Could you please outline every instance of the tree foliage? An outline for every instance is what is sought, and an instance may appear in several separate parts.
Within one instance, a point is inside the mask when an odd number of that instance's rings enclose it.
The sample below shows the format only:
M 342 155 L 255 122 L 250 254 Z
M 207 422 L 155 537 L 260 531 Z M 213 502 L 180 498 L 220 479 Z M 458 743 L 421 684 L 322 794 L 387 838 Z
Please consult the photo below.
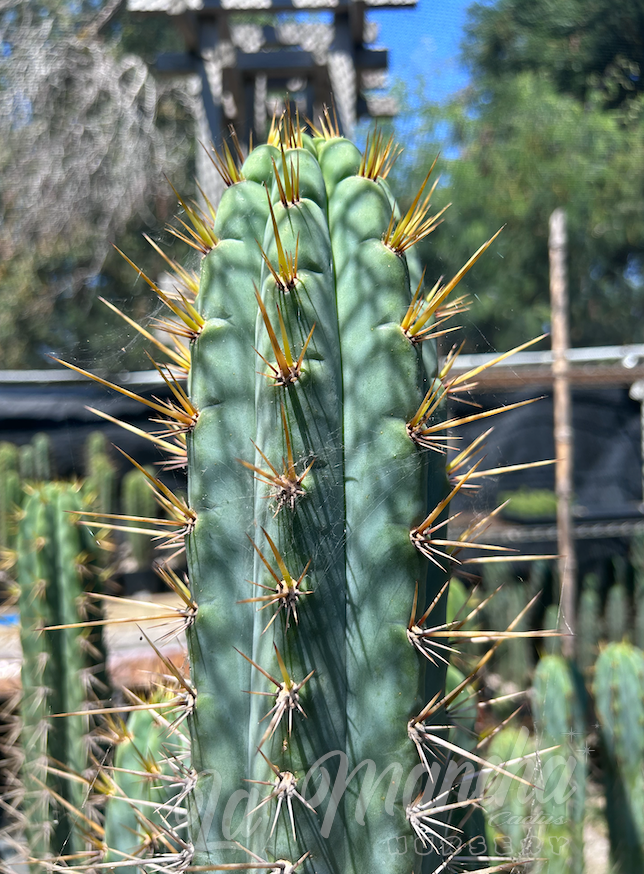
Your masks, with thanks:
M 0 345 L 0 367 L 46 366 L 46 352 L 63 350 L 102 363 L 100 347 L 88 349 L 85 338 L 88 318 L 105 327 L 100 336 L 113 329 L 114 320 L 96 308 L 97 291 L 136 308 L 137 300 L 129 300 L 133 286 L 131 271 L 126 282 L 110 243 L 127 241 L 128 251 L 141 252 L 140 231 L 156 229 L 175 201 L 162 175 L 165 170 L 185 191 L 192 147 L 189 131 L 194 99 L 182 84 L 155 81 L 142 58 L 127 50 L 135 44 L 135 24 L 118 21 L 102 32 L 111 8 L 98 12 L 90 5 L 17 0 L 0 5 Z M 149 50 L 152 34 L 138 27 L 139 45 Z
M 644 91 L 644 78 L 640 75 L 644 69 L 644 6 L 640 0 L 539 0 L 500 0 L 494 5 L 475 3 L 470 10 L 464 49 L 466 58 L 476 79 L 489 78 L 495 80 L 529 71 L 547 73 L 557 90 L 582 99 L 599 83 L 603 84 L 609 105 L 617 105 Z
M 467 328 L 469 349 L 508 348 L 549 328 L 548 217 L 555 207 L 565 207 L 568 219 L 569 250 L 568 254 L 571 336 L 573 346 L 644 342 L 644 165 L 641 145 L 644 139 L 644 96 L 636 92 L 614 106 L 607 101 L 605 83 L 598 80 L 588 83 L 582 99 L 571 89 L 562 90 L 557 75 L 568 55 L 562 49 L 559 63 L 543 69 L 529 60 L 556 48 L 544 38 L 543 25 L 526 36 L 521 64 L 497 58 L 497 67 L 489 65 L 484 76 L 446 105 L 425 105 L 421 111 L 414 140 L 418 145 L 397 172 L 424 175 L 431 158 L 441 149 L 442 182 L 435 197 L 437 207 L 452 202 L 444 224 L 423 245 L 422 252 L 432 284 L 440 274 L 452 275 L 482 243 L 504 224 L 504 232 L 462 283 L 474 297 Z M 502 2 L 491 8 L 475 7 L 468 29 L 465 56 L 479 70 L 491 42 L 491 25 L 505 22 L 511 10 L 516 20 L 525 4 Z M 577 3 L 563 4 L 563 14 Z M 537 6 L 555 6 L 539 0 Z M 501 39 L 504 29 L 494 33 Z

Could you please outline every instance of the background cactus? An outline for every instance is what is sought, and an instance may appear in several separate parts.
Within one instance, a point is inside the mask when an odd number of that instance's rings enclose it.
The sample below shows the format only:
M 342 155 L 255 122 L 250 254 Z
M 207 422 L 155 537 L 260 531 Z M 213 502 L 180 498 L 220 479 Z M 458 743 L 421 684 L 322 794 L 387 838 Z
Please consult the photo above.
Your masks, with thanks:
M 582 671 L 586 671 L 594 665 L 597 654 L 597 650 L 601 636 L 601 607 L 598 589 L 598 581 L 596 575 L 588 574 L 584 579 L 580 600 L 576 631 L 577 663 Z
M 605 608 L 605 632 L 608 642 L 620 642 L 628 636 L 630 607 L 628 595 L 625 585 L 621 581 L 617 581 L 609 588 Z
M 618 871 L 626 873 L 641 871 L 644 864 L 644 719 L 644 652 L 627 643 L 612 643 L 603 649 L 596 662 L 594 684 L 595 705 L 601 728 L 601 739 L 607 755 L 604 776 L 607 799 L 606 811 L 611 845 L 611 858 Z
M 116 479 L 116 468 L 109 455 L 106 438 L 101 432 L 96 431 L 89 435 L 85 447 L 85 479 L 83 485 L 83 491 L 98 513 L 112 513 L 115 509 Z
M 644 537 L 634 537 L 631 543 L 630 554 L 630 558 L 633 571 L 634 595 L 635 614 L 634 617 L 634 642 L 640 649 L 644 649 Z
M 445 400 L 472 375 L 450 376 L 454 355 L 439 369 L 432 339 L 438 326 L 464 307 L 448 295 L 491 242 L 485 243 L 451 282 L 425 290 L 418 265 L 407 251 L 435 228 L 440 216 L 430 214 L 426 180 L 407 213 L 401 216 L 384 179 L 396 154 L 392 142 L 374 134 L 363 155 L 326 120 L 312 139 L 288 116 L 241 165 L 227 148 L 213 159 L 228 185 L 217 210 L 205 214 L 183 202 L 191 242 L 204 256 L 199 279 L 173 264 L 181 289 L 172 297 L 145 278 L 175 316 L 167 332 L 189 339 L 190 349 L 158 342 L 171 362 L 158 368 L 172 394 L 172 401 L 141 400 L 164 418 L 164 434 L 149 437 L 189 470 L 187 503 L 140 467 L 169 516 L 157 528 L 173 555 L 186 546 L 190 592 L 166 571 L 172 586 L 184 598 L 191 681 L 179 680 L 190 733 L 195 789 L 189 796 L 190 833 L 182 842 L 186 862 L 209 869 L 250 864 L 290 872 L 302 866 L 322 874 L 433 871 L 458 848 L 455 822 L 470 802 L 439 797 L 432 762 L 444 766 L 460 749 L 447 738 L 459 736 L 453 725 L 474 675 L 490 656 L 483 657 L 467 675 L 452 674 L 447 692 L 445 646 L 458 624 L 444 625 L 448 572 L 454 558 L 473 545 L 483 526 L 476 524 L 453 542 L 446 537 L 447 505 L 472 472 L 480 441 L 465 449 L 447 477 L 444 453 L 446 430 L 462 423 L 458 416 L 445 422 Z M 187 392 L 176 380 L 187 376 Z
M 637 647 L 644 650 L 644 586 L 640 580 L 635 591 L 635 607 L 634 630 L 634 642 Z
M 53 470 L 51 452 L 51 441 L 49 437 L 46 433 L 38 433 L 32 439 L 31 444 L 33 448 L 34 479 L 39 482 L 47 482 L 53 478 Z
M 121 507 L 124 515 L 144 517 L 155 517 L 157 513 L 157 505 L 147 476 L 135 468 L 124 475 L 121 486 Z M 130 550 L 130 556 L 135 564 L 135 570 L 140 571 L 148 568 L 152 565 L 153 546 L 148 535 L 127 531 L 126 535 Z M 148 473 L 153 473 L 148 467 Z
M 74 627 L 44 633 L 43 627 L 78 623 L 84 585 L 91 574 L 92 548 L 91 538 L 75 524 L 72 514 L 81 508 L 77 486 L 52 483 L 32 489 L 26 497 L 19 529 L 16 577 L 19 588 L 20 634 L 22 649 L 22 698 L 20 708 L 22 761 L 20 775 L 22 786 L 20 810 L 25 822 L 31 858 L 39 860 L 50 859 L 82 850 L 83 842 L 72 807 L 79 810 L 84 800 L 82 784 L 56 773 L 48 766 L 53 761 L 58 769 L 68 767 L 73 773 L 82 774 L 87 766 L 90 726 L 86 716 L 77 715 L 52 720 L 51 714 L 82 712 L 92 697 L 93 675 L 89 653 L 102 655 L 88 639 L 88 630 Z M 40 870 L 40 863 L 34 863 L 33 871 Z
M 544 630 L 557 631 L 559 628 L 559 606 L 556 604 L 550 604 L 546 610 L 544 615 L 543 626 Z M 552 636 L 545 639 L 543 645 L 543 650 L 546 655 L 561 655 L 561 637 Z
M 558 747 L 553 752 L 540 754 L 538 774 L 541 778 L 543 797 L 541 809 L 544 819 L 541 830 L 543 870 L 549 872 L 583 872 L 583 826 L 585 803 L 586 763 L 587 754 L 584 750 L 586 734 L 585 717 L 585 698 L 583 684 L 567 661 L 559 655 L 549 655 L 541 659 L 535 670 L 532 701 L 539 749 Z M 556 759 L 560 764 L 557 769 L 550 768 Z
M 18 451 L 20 479 L 24 481 L 46 482 L 51 479 L 52 473 L 51 448 L 51 441 L 46 433 L 37 433 L 32 439 L 30 443 L 21 445 Z
M 14 545 L 16 533 L 16 522 L 15 513 L 22 499 L 18 463 L 18 450 L 13 444 L 3 441 L 0 445 L 0 549 L 11 549 Z
M 499 776 L 489 785 L 485 800 L 486 822 L 489 850 L 496 856 L 508 856 L 516 860 L 533 858 L 540 853 L 538 826 L 532 825 L 537 819 L 533 794 L 530 788 L 509 776 Z M 503 765 L 508 772 L 532 781 L 534 777 L 534 760 L 529 757 L 534 751 L 534 741 L 525 730 L 514 727 L 505 727 L 492 736 L 486 752 L 490 759 Z
M 512 565 L 508 563 L 490 563 L 484 567 L 484 589 L 488 596 L 501 587 L 489 603 L 485 614 L 487 627 L 499 630 L 505 629 L 521 611 L 528 601 L 528 586 L 513 573 Z M 494 655 L 493 667 L 502 682 L 509 685 L 507 691 L 525 689 L 528 685 L 533 662 L 533 644 L 525 638 L 518 637 L 509 642 Z M 525 616 L 516 630 L 521 631 L 527 630 L 529 617 Z M 551 638 L 546 640 L 546 646 L 556 645 Z
M 154 710 L 132 711 L 126 723 L 121 720 L 112 721 L 110 741 L 115 745 L 112 768 L 101 775 L 99 782 L 104 798 L 106 862 L 118 863 L 116 870 L 122 874 L 137 874 L 138 865 L 126 865 L 127 858 L 149 855 L 150 849 L 171 847 L 176 850 L 176 845 L 169 840 L 169 831 L 181 825 L 185 818 L 177 810 L 176 798 L 181 783 L 180 773 L 187 745 L 185 736 Z M 158 692 L 149 698 L 152 705 L 165 702 L 172 696 L 168 693 Z M 134 696 L 129 696 L 135 706 L 144 702 Z

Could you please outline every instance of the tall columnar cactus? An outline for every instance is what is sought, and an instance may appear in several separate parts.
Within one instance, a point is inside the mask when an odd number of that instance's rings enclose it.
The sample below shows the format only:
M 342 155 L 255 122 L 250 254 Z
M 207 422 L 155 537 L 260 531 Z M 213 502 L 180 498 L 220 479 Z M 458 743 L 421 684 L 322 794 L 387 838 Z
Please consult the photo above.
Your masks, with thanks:
M 556 631 L 559 627 L 559 604 L 550 604 L 544 613 L 543 626 L 544 630 Z M 561 655 L 561 637 L 551 636 L 544 641 L 543 648 L 544 653 L 548 655 Z
M 31 444 L 33 448 L 34 466 L 34 478 L 39 482 L 46 482 L 52 479 L 53 474 L 52 457 L 52 448 L 50 436 L 42 432 L 35 435 L 32 439 Z
M 611 847 L 611 857 L 618 871 L 627 874 L 641 871 L 644 864 L 644 770 L 642 766 L 644 759 L 644 652 L 627 643 L 612 643 L 603 649 L 596 662 L 594 686 L 595 705 L 601 728 L 601 737 L 607 756 L 605 772 L 607 803 L 606 809 Z
M 19 450 L 19 469 L 21 480 L 26 481 L 45 482 L 51 479 L 52 472 L 51 451 L 51 441 L 46 433 L 37 433 L 32 439 L 30 443 L 22 445 Z
M 103 433 L 97 431 L 89 435 L 85 445 L 85 473 L 86 477 L 83 484 L 83 491 L 97 511 L 101 513 L 110 513 L 114 511 L 117 473 L 116 468 L 109 456 L 107 442 Z
M 513 571 L 512 566 L 506 563 L 493 563 L 486 566 L 484 572 L 484 583 L 486 592 L 489 596 L 501 587 L 489 604 L 487 610 L 488 626 L 500 629 L 505 628 L 521 611 L 528 599 L 527 586 Z M 532 658 L 530 641 L 520 636 L 510 642 L 494 658 L 494 669 L 504 681 L 513 684 L 520 690 L 528 684 Z M 518 630 L 526 630 L 527 622 L 523 622 L 518 626 Z
M 589 574 L 584 578 L 580 600 L 576 631 L 577 639 L 577 663 L 582 671 L 586 671 L 594 665 L 597 654 L 597 650 L 601 636 L 601 606 L 598 588 L 598 581 L 596 575 Z
M 539 815 L 535 807 L 533 792 L 524 784 L 506 775 L 489 783 L 485 799 L 486 823 L 489 847 L 494 856 L 509 856 L 516 860 L 538 857 L 541 851 L 539 836 Z M 523 777 L 532 783 L 535 779 L 534 741 L 524 729 L 508 726 L 503 728 L 492 736 L 486 752 L 491 760 L 505 764 L 505 769 L 512 774 Z
M 628 635 L 630 610 L 629 597 L 625 585 L 617 580 L 609 589 L 605 607 L 605 634 L 609 642 L 620 642 Z
M 33 481 L 35 478 L 35 472 L 34 449 L 30 442 L 19 447 L 19 472 L 21 480 L 26 481 Z
M 121 508 L 126 515 L 144 517 L 155 517 L 157 513 L 157 505 L 147 476 L 141 471 L 135 469 L 128 472 L 123 478 L 121 488 Z M 149 569 L 152 562 L 153 546 L 148 535 L 128 531 L 127 536 L 132 558 L 138 571 Z M 147 473 L 153 473 L 149 468 Z
M 188 504 L 148 474 L 170 518 L 159 524 L 170 550 L 186 549 L 191 592 L 168 576 L 184 599 L 191 676 L 180 695 L 187 712 L 195 786 L 188 799 L 191 823 L 183 860 L 204 870 L 249 865 L 287 873 L 299 868 L 325 874 L 434 871 L 446 851 L 456 853 L 458 833 L 450 823 L 464 807 L 436 797 L 428 762 L 443 762 L 457 750 L 447 739 L 448 707 L 462 694 L 469 676 L 445 694 L 445 637 L 445 598 L 448 568 L 484 527 L 476 524 L 455 540 L 448 540 L 445 525 L 448 503 L 474 470 L 480 440 L 459 453 L 446 471 L 444 451 L 447 430 L 465 420 L 445 420 L 444 401 L 473 375 L 451 376 L 454 354 L 439 368 L 432 339 L 443 321 L 463 309 L 463 301 L 448 296 L 492 240 L 482 246 L 453 280 L 426 290 L 410 248 L 438 224 L 423 188 L 402 217 L 384 180 L 395 154 L 391 142 L 375 135 L 363 155 L 326 120 L 313 139 L 287 118 L 240 166 L 228 149 L 215 160 L 229 187 L 211 218 L 183 202 L 192 243 L 204 255 L 199 278 L 174 264 L 181 288 L 171 296 L 146 279 L 177 318 L 167 329 L 190 340 L 190 347 L 164 345 L 140 328 L 170 359 L 158 368 L 172 394 L 172 401 L 142 400 L 167 420 L 163 433 L 149 437 L 170 455 L 170 465 L 188 464 Z M 176 380 L 187 376 L 186 391 Z
M 553 874 L 571 871 L 578 874 L 584 871 L 583 854 L 583 826 L 585 803 L 586 764 L 587 752 L 586 746 L 585 707 L 583 685 L 567 661 L 559 655 L 548 655 L 541 659 L 535 671 L 532 703 L 540 750 L 555 749 L 540 756 L 542 792 L 541 812 L 543 816 L 541 832 L 542 848 L 541 855 L 545 858 L 543 870 Z
M 87 766 L 88 744 L 88 719 L 80 714 L 63 719 L 51 718 L 51 714 L 74 713 L 84 710 L 89 696 L 92 678 L 87 652 L 87 630 L 73 627 L 47 632 L 41 630 L 46 627 L 77 624 L 84 583 L 89 572 L 88 537 L 76 525 L 72 514 L 81 510 L 77 486 L 52 483 L 32 489 L 26 498 L 18 534 L 16 576 L 19 588 L 20 634 L 22 649 L 22 699 L 20 709 L 22 759 L 21 777 L 24 793 L 19 809 L 26 820 L 30 854 L 34 860 L 52 859 L 83 849 L 79 831 L 74 828 L 75 817 L 70 806 L 79 809 L 83 801 L 82 784 L 54 773 L 49 767 L 50 762 L 81 774 Z M 34 873 L 41 865 L 34 864 Z

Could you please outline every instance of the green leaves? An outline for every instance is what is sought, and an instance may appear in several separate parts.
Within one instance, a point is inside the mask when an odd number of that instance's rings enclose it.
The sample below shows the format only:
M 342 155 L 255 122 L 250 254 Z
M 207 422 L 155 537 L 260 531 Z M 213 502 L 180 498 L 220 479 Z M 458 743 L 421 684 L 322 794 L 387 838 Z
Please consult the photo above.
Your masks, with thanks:
M 420 143 L 413 159 L 415 178 L 420 182 L 428 153 L 442 149 L 447 155 L 447 171 L 436 194 L 436 206 L 454 202 L 448 213 L 449 231 L 442 229 L 426 244 L 419 245 L 429 281 L 454 272 L 502 223 L 507 225 L 485 259 L 478 263 L 461 285 L 473 298 L 471 321 L 465 323 L 470 349 L 505 348 L 549 328 L 547 221 L 554 207 L 564 207 L 567 212 L 571 342 L 573 346 L 643 341 L 644 289 L 641 254 L 644 250 L 644 212 L 641 207 L 644 181 L 639 145 L 644 134 L 644 97 L 632 101 L 630 117 L 619 109 L 606 109 L 600 91 L 591 92 L 583 105 L 573 97 L 558 93 L 545 75 L 523 72 L 484 84 L 461 95 L 445 107 L 429 106 L 421 110 Z

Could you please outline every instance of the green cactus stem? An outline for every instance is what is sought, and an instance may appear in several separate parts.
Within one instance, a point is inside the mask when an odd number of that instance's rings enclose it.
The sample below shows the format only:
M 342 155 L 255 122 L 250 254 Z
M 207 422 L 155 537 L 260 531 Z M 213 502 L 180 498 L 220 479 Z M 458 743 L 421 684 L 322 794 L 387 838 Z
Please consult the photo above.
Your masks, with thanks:
M 38 433 L 33 437 L 32 441 L 34 464 L 34 477 L 37 482 L 47 482 L 53 478 L 52 451 L 51 438 L 45 433 Z
M 634 636 L 634 643 L 639 649 L 644 650 L 644 587 L 643 587 L 636 591 L 635 605 Z
M 18 466 L 19 453 L 17 447 L 7 442 L 1 442 L 0 447 L 0 549 L 12 549 L 15 543 L 16 531 L 16 512 L 22 500 L 22 491 L 20 487 L 20 480 Z
M 583 824 L 585 804 L 585 789 L 588 751 L 586 744 L 585 707 L 583 685 L 567 661 L 559 655 L 548 655 L 541 659 L 535 671 L 533 689 L 533 706 L 535 725 L 540 750 L 558 747 L 550 753 L 545 752 L 540 755 L 540 764 L 542 771 L 542 800 L 543 826 L 541 830 L 542 854 L 545 858 L 540 870 L 551 872 L 583 872 Z M 556 761 L 561 764 L 553 768 Z
M 577 662 L 581 670 L 586 672 L 594 665 L 601 636 L 601 608 L 597 577 L 589 573 L 584 579 L 580 600 L 576 631 L 577 637 Z
M 153 518 L 157 516 L 158 506 L 150 487 L 149 478 L 135 468 L 124 475 L 121 486 L 121 506 L 124 514 L 130 516 L 137 516 L 145 518 Z M 126 535 L 130 548 L 130 554 L 135 563 L 137 571 L 148 569 L 152 565 L 153 549 L 149 536 L 128 531 Z M 153 474 L 152 470 L 148 468 L 148 473 Z
M 544 617 L 543 624 L 544 630 L 557 631 L 559 628 L 559 606 L 556 604 L 552 604 L 547 607 Z M 548 655 L 561 655 L 561 638 L 553 636 L 545 639 L 543 645 L 544 653 Z
M 629 618 L 630 610 L 629 597 L 625 585 L 620 582 L 615 582 L 608 591 L 605 608 L 605 629 L 606 637 L 609 642 L 620 642 L 629 637 Z
M 35 471 L 34 450 L 32 444 L 25 444 L 19 447 L 19 470 L 20 478 L 23 482 L 35 480 Z
M 156 845 L 168 847 L 168 842 L 177 853 L 180 848 L 168 838 L 169 831 L 184 819 L 177 815 L 175 803 L 180 784 L 178 778 L 187 746 L 187 738 L 154 709 L 133 711 L 125 724 L 120 720 L 112 725 L 112 738 L 116 744 L 112 768 L 102 775 L 101 788 L 104 794 L 105 832 L 104 841 L 108 849 L 105 862 L 118 863 L 117 871 L 121 874 L 136 874 L 140 870 L 138 864 L 126 865 L 129 859 L 134 860 L 149 854 L 149 848 Z M 167 702 L 171 697 L 171 693 L 162 692 L 153 694 L 148 703 L 152 705 Z M 131 695 L 134 706 L 147 703 Z
M 509 856 L 517 860 L 534 858 L 540 850 L 539 837 L 539 818 L 536 814 L 533 793 L 525 785 L 507 775 L 488 784 L 485 801 L 487 845 L 492 855 L 499 856 Z M 486 752 L 490 760 L 504 766 L 507 771 L 530 781 L 535 779 L 533 761 L 530 757 L 534 750 L 534 739 L 528 736 L 526 730 L 508 726 L 493 734 Z
M 611 643 L 602 650 L 596 662 L 594 684 L 595 705 L 601 728 L 601 738 L 606 754 L 605 780 L 607 801 L 606 810 L 611 848 L 611 860 L 618 870 L 627 874 L 641 870 L 644 865 L 644 772 L 641 765 L 644 760 L 644 652 L 627 643 Z
M 114 512 L 115 506 L 116 482 L 116 468 L 110 457 L 105 436 L 100 432 L 96 431 L 88 436 L 85 446 L 85 479 L 83 485 L 83 492 L 97 512 L 106 514 Z
M 28 821 L 27 834 L 31 856 L 35 859 L 54 859 L 63 854 L 79 851 L 83 846 L 73 810 L 79 810 L 83 802 L 82 784 L 50 771 L 50 761 L 81 775 L 87 766 L 89 724 L 87 717 L 80 715 L 52 719 L 51 714 L 83 712 L 92 693 L 92 677 L 87 630 L 73 627 L 43 633 L 42 628 L 78 623 L 85 576 L 89 574 L 88 536 L 75 525 L 74 515 L 81 507 L 77 486 L 52 483 L 32 489 L 26 497 L 18 535 L 17 583 L 19 587 L 20 633 L 23 654 L 22 669 L 21 733 L 20 738 L 23 753 L 22 778 L 24 789 L 22 812 Z M 39 864 L 34 864 L 33 871 L 40 870 Z
M 185 547 L 190 589 L 173 586 L 183 596 L 191 677 L 180 686 L 190 733 L 193 791 L 186 793 L 190 822 L 184 861 L 203 871 L 250 865 L 292 873 L 300 868 L 320 874 L 403 874 L 435 870 L 455 848 L 453 819 L 465 805 L 439 802 L 429 761 L 443 763 L 459 749 L 447 739 L 473 677 L 467 674 L 446 692 L 446 661 L 432 635 L 444 634 L 447 583 L 454 560 L 463 561 L 482 525 L 450 541 L 446 529 L 449 502 L 479 465 L 468 460 L 480 444 L 465 449 L 458 466 L 447 471 L 444 449 L 448 429 L 464 422 L 459 416 L 446 422 L 445 402 L 469 376 L 449 377 L 455 354 L 439 369 L 433 342 L 436 328 L 464 307 L 462 299 L 448 300 L 450 293 L 491 242 L 484 244 L 450 282 L 427 289 L 409 249 L 436 227 L 440 216 L 431 214 L 428 178 L 406 214 L 399 213 L 385 179 L 394 156 L 392 142 L 376 134 L 363 155 L 327 119 L 312 138 L 289 116 L 274 126 L 268 144 L 254 149 L 244 162 L 227 147 L 213 159 L 228 186 L 215 215 L 182 202 L 192 245 L 204 255 L 199 279 L 175 265 L 182 291 L 171 299 L 146 276 L 146 280 L 174 315 L 168 331 L 190 340 L 189 356 L 154 339 L 172 364 L 157 366 L 171 393 L 171 401 L 143 400 L 163 422 L 163 433 L 148 437 L 171 455 L 171 464 L 187 463 L 187 502 L 142 469 L 167 515 L 156 524 L 123 516 L 104 525 L 156 534 L 173 556 Z M 177 381 L 177 367 L 188 378 L 185 390 Z

